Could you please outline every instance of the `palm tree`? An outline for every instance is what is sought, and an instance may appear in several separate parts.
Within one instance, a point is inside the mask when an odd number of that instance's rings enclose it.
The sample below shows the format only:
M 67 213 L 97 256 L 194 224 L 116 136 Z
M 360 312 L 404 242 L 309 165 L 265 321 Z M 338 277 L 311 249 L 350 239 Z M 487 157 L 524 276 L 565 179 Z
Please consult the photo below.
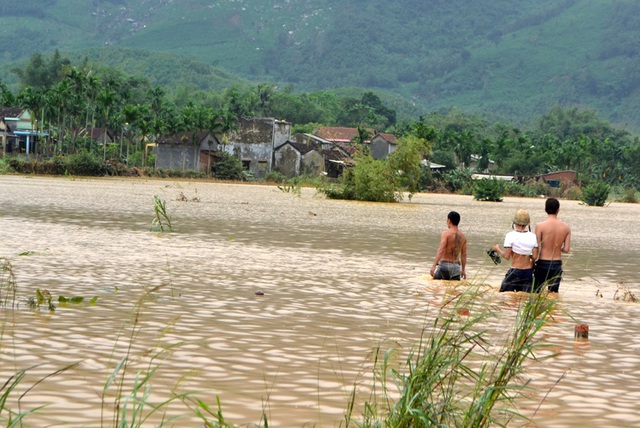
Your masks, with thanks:
M 167 120 L 162 116 L 158 116 L 153 118 L 151 122 L 151 131 L 153 135 L 153 140 L 157 143 L 160 137 L 166 133 L 168 127 Z M 143 160 L 143 166 L 146 166 L 147 154 L 146 147 L 145 149 Z
M 234 131 L 238 129 L 238 117 L 234 113 L 229 110 L 219 110 L 218 114 L 221 126 L 219 131 L 222 136 L 223 150 L 227 151 L 226 150 L 226 145 L 228 142 L 228 132 Z
M 103 161 L 106 161 L 107 142 L 106 140 L 110 123 L 112 109 L 115 105 L 117 98 L 116 93 L 106 86 L 99 91 L 96 97 L 97 105 L 101 114 L 100 116 L 104 131 L 103 136 Z
M 142 108 L 138 105 L 130 104 L 126 104 L 122 110 L 122 113 L 124 121 L 124 130 L 127 135 L 126 156 L 127 161 L 130 155 L 130 147 L 133 137 L 136 132 L 136 127 L 139 121 L 142 116 Z

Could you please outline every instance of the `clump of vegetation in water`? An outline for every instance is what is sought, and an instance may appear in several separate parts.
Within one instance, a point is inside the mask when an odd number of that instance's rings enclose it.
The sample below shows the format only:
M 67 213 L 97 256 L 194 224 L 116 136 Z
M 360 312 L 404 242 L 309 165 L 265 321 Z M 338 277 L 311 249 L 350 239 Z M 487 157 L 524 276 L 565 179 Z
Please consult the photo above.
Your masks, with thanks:
M 45 307 L 50 311 L 55 311 L 56 307 L 53 302 L 54 298 L 48 290 L 43 290 L 37 289 L 34 296 L 30 297 L 27 301 L 29 308 L 33 310 Z M 61 305 L 80 304 L 84 302 L 85 298 L 81 296 L 66 297 L 62 295 L 58 297 L 58 301 Z M 95 296 L 89 301 L 89 305 L 94 305 L 98 298 L 99 297 Z
M 639 300 L 637 296 L 630 290 L 628 286 L 624 285 L 619 285 L 613 297 L 614 300 L 619 300 L 627 302 L 631 302 L 635 303 Z
M 11 262 L 5 258 L 0 258 L 0 307 L 2 308 L 13 307 L 15 303 L 16 293 L 16 279 Z
M 151 229 L 154 230 L 173 232 L 173 228 L 170 217 L 167 212 L 166 206 L 166 202 L 156 195 L 154 195 L 154 206 L 155 218 L 152 220 Z
M 279 190 L 285 193 L 291 193 L 297 196 L 301 196 L 301 186 L 297 179 L 293 178 L 288 180 L 282 184 L 277 186 Z

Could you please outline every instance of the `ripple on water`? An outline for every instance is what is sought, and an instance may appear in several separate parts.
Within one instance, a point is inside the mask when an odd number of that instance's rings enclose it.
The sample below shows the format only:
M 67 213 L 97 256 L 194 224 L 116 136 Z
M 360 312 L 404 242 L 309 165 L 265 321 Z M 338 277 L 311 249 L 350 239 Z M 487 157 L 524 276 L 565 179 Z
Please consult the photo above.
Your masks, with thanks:
M 32 374 L 43 377 L 65 364 L 82 361 L 72 372 L 55 377 L 55 388 L 31 396 L 29 403 L 50 403 L 42 420 L 31 419 L 32 426 L 52 425 L 63 420 L 74 426 L 92 425 L 100 405 L 95 392 L 120 359 L 130 354 L 134 370 L 148 367 L 150 352 L 171 345 L 153 382 L 162 390 L 171 391 L 176 384 L 221 398 L 225 419 L 237 424 L 258 423 L 265 405 L 269 408 L 270 426 L 334 425 L 342 419 L 349 393 L 357 380 L 359 391 L 368 391 L 372 377 L 367 367 L 372 348 L 396 349 L 402 357 L 413 347 L 438 307 L 464 288 L 431 280 L 424 272 L 435 251 L 446 214 L 455 205 L 463 214 L 463 228 L 469 235 L 469 272 L 487 283 L 486 291 L 497 316 L 488 326 L 494 340 L 508 335 L 519 304 L 519 297 L 495 292 L 506 267 L 485 270 L 484 246 L 501 238 L 510 225 L 510 217 L 517 206 L 530 210 L 534 223 L 544 218 L 540 199 L 508 198 L 501 204 L 479 204 L 467 196 L 417 194 L 409 204 L 358 204 L 314 198 L 307 190 L 298 198 L 260 187 L 166 181 L 58 180 L 1 176 L 0 192 L 2 237 L 0 253 L 12 259 L 23 296 L 33 295 L 36 288 L 47 288 L 55 295 L 100 296 L 95 306 L 58 308 L 53 314 L 19 310 L 13 328 L 5 330 L 0 355 L 3 372 L 43 362 L 50 363 Z M 540 407 L 525 400 L 523 408 L 534 413 L 537 426 L 570 427 L 631 426 L 639 423 L 637 374 L 640 364 L 636 355 L 640 348 L 639 305 L 613 300 L 621 282 L 640 295 L 640 288 L 633 280 L 640 251 L 634 237 L 612 226 L 612 217 L 640 231 L 640 207 L 615 204 L 597 211 L 563 200 L 562 216 L 574 227 L 574 249 L 562 283 L 555 323 L 543 328 L 544 342 L 555 343 L 556 356 L 527 365 L 527 376 L 548 395 Z M 171 234 L 149 233 L 153 195 L 164 196 L 182 231 Z M 588 343 L 574 346 L 573 331 L 576 320 L 591 326 Z M 180 192 L 192 193 L 196 187 L 201 204 L 177 202 Z M 15 257 L 24 249 L 38 249 L 39 256 Z M 258 288 L 266 293 L 262 298 L 253 295 Z

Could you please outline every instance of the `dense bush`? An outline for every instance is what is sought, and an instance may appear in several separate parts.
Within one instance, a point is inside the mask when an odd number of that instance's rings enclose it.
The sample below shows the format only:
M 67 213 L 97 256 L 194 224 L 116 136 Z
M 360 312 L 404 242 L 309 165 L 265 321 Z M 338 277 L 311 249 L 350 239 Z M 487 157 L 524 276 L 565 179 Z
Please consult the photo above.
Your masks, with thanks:
M 281 173 L 277 171 L 273 170 L 268 173 L 265 178 L 265 181 L 275 183 L 281 184 L 286 182 L 288 181 L 288 177 Z
M 481 201 L 486 201 L 501 202 L 503 199 L 505 188 L 505 182 L 494 178 L 486 178 L 473 181 L 473 191 L 474 199 Z
M 237 158 L 227 153 L 223 153 L 222 158 L 213 164 L 211 169 L 211 173 L 214 178 L 225 180 L 230 180 L 245 181 L 246 177 L 244 173 L 241 161 Z
M 471 177 L 472 173 L 466 169 L 454 169 L 456 170 L 449 171 L 441 175 L 440 181 L 443 187 L 452 192 L 468 193 L 472 186 L 472 181 Z
M 583 199 L 583 193 L 581 188 L 577 186 L 572 186 L 568 188 L 567 188 L 562 196 L 566 199 L 570 200 L 574 200 L 578 201 Z M 549 195 L 552 196 L 556 196 L 554 195 Z
M 527 182 L 522 183 L 511 181 L 504 183 L 504 195 L 511 196 L 529 197 L 548 196 L 550 191 L 549 187 L 546 183 L 542 182 L 537 182 L 532 180 Z
M 66 156 L 64 159 L 64 163 L 66 167 L 66 172 L 71 175 L 90 176 L 102 176 L 107 174 L 108 168 L 103 161 L 90 153 L 86 151 L 80 151 L 80 152 Z
M 631 188 L 626 188 L 616 194 L 615 200 L 616 202 L 631 203 L 639 203 L 638 193 L 635 189 Z
M 604 206 L 608 197 L 609 193 L 611 189 L 609 185 L 601 181 L 596 181 L 589 184 L 582 189 L 583 196 L 582 198 L 582 202 L 590 206 Z
M 355 166 L 345 171 L 341 178 L 339 183 L 335 184 L 325 183 L 319 186 L 317 190 L 328 198 L 378 202 L 396 202 L 400 200 L 401 194 L 397 192 L 397 186 L 394 175 L 388 165 L 388 164 L 382 161 L 373 159 L 370 155 L 358 156 Z

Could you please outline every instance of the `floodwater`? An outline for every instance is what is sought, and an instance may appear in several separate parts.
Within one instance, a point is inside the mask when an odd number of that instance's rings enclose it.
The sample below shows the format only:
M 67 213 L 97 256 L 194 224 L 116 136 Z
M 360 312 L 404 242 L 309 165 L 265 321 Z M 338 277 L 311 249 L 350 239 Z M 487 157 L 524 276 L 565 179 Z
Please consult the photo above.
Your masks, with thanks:
M 97 179 L 0 176 L 0 256 L 7 259 L 16 278 L 18 309 L 0 311 L 0 385 L 16 371 L 30 368 L 8 405 L 22 412 L 46 405 L 24 419 L 26 426 L 110 426 L 116 386 L 105 388 L 119 361 L 128 356 L 125 391 L 129 392 L 136 372 L 152 369 L 150 399 L 159 402 L 174 393 L 192 392 L 215 410 L 218 396 L 226 422 L 247 426 L 259 422 L 264 412 L 271 427 L 339 427 L 355 384 L 359 397 L 371 382 L 371 351 L 377 346 L 405 352 L 415 345 L 420 333 L 442 303 L 467 285 L 433 281 L 428 274 L 448 211 L 455 209 L 462 214 L 461 228 L 469 238 L 468 282 L 482 285 L 498 311 L 494 334 L 506 334 L 515 316 L 518 296 L 497 291 L 508 264 L 493 266 L 483 250 L 502 241 L 516 208 L 529 209 L 534 224 L 545 219 L 544 199 L 507 198 L 501 203 L 476 202 L 471 196 L 420 194 L 395 205 L 326 200 L 312 189 L 302 189 L 300 196 L 269 186 L 188 181 L 109 178 Z M 520 411 L 533 418 L 532 427 L 640 427 L 640 304 L 620 298 L 640 296 L 638 280 L 640 205 L 613 203 L 606 207 L 586 207 L 575 201 L 561 201 L 560 217 L 573 227 L 573 240 L 553 322 L 543 328 L 542 338 L 558 355 L 546 360 L 529 362 L 523 379 L 536 389 L 529 400 L 519 400 Z M 165 202 L 173 233 L 151 231 L 155 195 Z M 26 300 L 39 290 L 49 290 L 57 307 L 55 311 L 27 309 Z M 589 324 L 589 340 L 575 341 L 573 331 L 577 324 Z M 174 422 L 174 427 L 203 426 L 191 417 Z M 60 304 L 57 297 L 85 297 L 81 304 Z M 175 404 L 169 407 L 169 414 L 192 413 Z M 141 426 L 155 426 L 161 415 L 153 415 Z M 32 386 L 18 405 L 16 397 Z

